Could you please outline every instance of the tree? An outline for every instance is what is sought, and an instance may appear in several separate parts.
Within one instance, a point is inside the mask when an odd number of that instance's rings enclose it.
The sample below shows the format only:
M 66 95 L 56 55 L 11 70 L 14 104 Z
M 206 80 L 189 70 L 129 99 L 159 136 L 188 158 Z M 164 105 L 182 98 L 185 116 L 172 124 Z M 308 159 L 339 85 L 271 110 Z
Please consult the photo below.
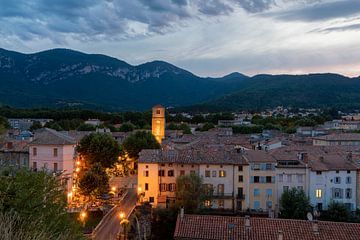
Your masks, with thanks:
M 79 131 L 94 131 L 97 129 L 92 125 L 83 123 L 78 126 L 76 130 Z
M 120 153 L 120 147 L 117 141 L 112 138 L 109 134 L 96 133 L 92 133 L 92 134 L 85 136 L 80 142 L 77 147 L 77 151 L 84 160 L 87 166 L 91 166 L 98 163 L 104 168 L 109 168 L 113 167 L 118 160 Z
M 210 123 L 208 122 L 204 124 L 200 130 L 201 131 L 207 131 L 214 128 L 215 127 L 213 123 Z
M 336 202 L 334 201 L 329 204 L 327 211 L 323 212 L 322 216 L 320 217 L 324 220 L 333 221 L 344 222 L 349 221 L 350 217 L 350 212 L 344 203 Z
M 308 198 L 303 190 L 300 190 L 296 188 L 293 188 L 289 190 L 285 190 L 280 199 L 280 207 L 281 217 L 283 218 L 304 219 L 306 218 L 306 214 L 310 211 L 311 211 L 311 206 Z
M 44 172 L 32 172 L 25 170 L 18 170 L 20 171 L 2 172 L 0 176 L 0 215 L 10 223 L 16 221 L 14 226 L 16 231 L 24 231 L 27 235 L 34 236 L 33 238 L 11 238 L 14 239 L 82 239 L 81 232 L 78 223 L 75 222 L 66 211 L 66 199 L 60 179 L 57 178 Z M 4 235 L 0 234 L 2 240 Z M 8 218 L 9 215 L 14 218 Z
M 29 129 L 30 131 L 34 131 L 38 129 L 41 129 L 42 127 L 41 123 L 38 121 L 34 121 L 32 125 Z
M 135 128 L 135 126 L 133 124 L 129 123 L 124 123 L 124 125 L 123 123 L 119 129 L 120 132 L 130 132 L 134 130 Z
M 109 180 L 107 175 L 105 171 L 101 166 L 100 164 L 95 164 L 89 170 L 82 172 L 84 173 L 79 176 L 79 188 L 81 193 L 86 196 L 92 196 L 96 197 L 108 192 L 109 186 Z
M 208 196 L 206 187 L 203 185 L 203 181 L 201 177 L 195 174 L 191 174 L 189 175 L 179 176 L 176 180 L 176 187 L 177 185 L 176 194 L 176 200 L 175 205 L 176 203 L 177 208 L 184 207 L 185 211 L 190 213 L 194 212 L 203 205 L 204 201 L 207 200 Z
M 132 134 L 127 138 L 125 140 L 122 145 L 124 150 L 128 155 L 130 158 L 134 159 L 138 159 L 140 151 L 143 149 L 159 149 L 160 145 L 152 134 L 151 132 L 143 131 L 136 131 L 138 132 Z

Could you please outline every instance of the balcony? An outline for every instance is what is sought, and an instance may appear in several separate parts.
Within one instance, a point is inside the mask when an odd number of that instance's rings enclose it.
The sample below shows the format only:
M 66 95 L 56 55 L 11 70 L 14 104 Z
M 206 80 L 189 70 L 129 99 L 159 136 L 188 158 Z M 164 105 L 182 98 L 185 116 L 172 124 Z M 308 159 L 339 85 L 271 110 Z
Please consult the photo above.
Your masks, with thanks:
M 237 194 L 236 197 L 238 200 L 245 200 L 245 194 Z
M 215 192 L 217 193 L 213 193 L 208 195 L 210 198 L 217 199 L 230 199 L 234 198 L 234 194 L 232 193 L 227 193 Z

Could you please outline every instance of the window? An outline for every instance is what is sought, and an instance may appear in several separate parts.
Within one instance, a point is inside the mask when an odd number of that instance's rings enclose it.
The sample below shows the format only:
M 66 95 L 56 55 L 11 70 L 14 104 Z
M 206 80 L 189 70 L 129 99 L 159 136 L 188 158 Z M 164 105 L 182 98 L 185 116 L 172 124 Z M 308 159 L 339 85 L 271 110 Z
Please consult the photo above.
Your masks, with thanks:
M 283 191 L 285 192 L 289 190 L 289 186 L 283 186 Z
M 180 176 L 184 176 L 185 174 L 185 170 L 180 170 Z
M 172 183 L 168 184 L 168 191 L 173 192 L 175 192 L 176 188 L 176 184 L 175 183 Z
M 154 197 L 149 197 L 149 202 L 152 203 L 154 202 Z
M 47 170 L 48 168 L 48 163 L 44 163 L 44 169 Z
M 238 177 L 238 182 L 243 182 L 243 177 L 244 176 L 240 175 Z
M 341 182 L 341 178 L 339 177 L 335 177 L 334 180 L 335 185 L 336 184 L 340 184 Z
M 146 165 L 146 168 L 148 168 L 148 165 Z
M 169 163 L 168 166 L 171 167 L 174 165 L 171 163 Z
M 267 209 L 271 209 L 272 207 L 272 201 L 266 201 L 266 203 Z
M 346 184 L 351 184 L 351 177 L 346 177 Z
M 204 205 L 207 207 L 211 207 L 211 201 L 207 200 L 206 199 Z
M 53 171 L 56 172 L 58 171 L 58 163 L 54 163 L 54 166 Z
M 147 183 L 145 183 L 145 191 L 148 191 L 149 189 L 149 184 Z
M 209 178 L 210 176 L 210 172 L 211 171 L 207 170 L 205 172 L 205 177 Z
M 287 176 L 287 182 L 290 183 L 292 182 L 292 175 L 290 174 L 285 175 Z
M 190 173 L 190 175 L 195 175 L 196 174 L 195 170 L 191 170 Z
M 315 194 L 316 198 L 321 198 L 322 196 L 322 190 L 320 189 L 316 189 Z
M 272 170 L 272 164 L 271 163 L 267 163 L 266 166 L 266 170 Z
M 53 156 L 56 157 L 58 156 L 58 150 L 59 149 L 55 148 L 53 150 Z
M 156 114 L 160 114 L 161 112 L 158 108 L 156 111 Z
M 167 190 L 167 184 L 165 183 L 160 183 L 159 186 L 160 192 L 166 192 Z
M 212 171 L 212 177 L 216 177 L 217 173 L 217 171 Z
M 254 196 L 260 196 L 260 189 L 256 188 L 254 190 Z
M 165 165 L 166 164 L 162 164 L 160 165 L 164 167 Z
M 323 204 L 322 203 L 318 203 L 317 205 L 317 209 L 318 211 L 322 211 L 323 209 Z
M 33 162 L 33 170 L 36 171 L 37 171 L 37 162 Z
M 272 177 L 270 176 L 266 176 L 266 183 L 272 183 Z
M 316 171 L 316 175 L 321 175 L 323 173 L 320 171 Z
M 168 177 L 173 177 L 174 175 L 174 170 L 169 170 L 168 173 Z
M 254 209 L 259 209 L 260 207 L 260 201 L 254 201 Z
M 254 181 L 252 182 L 256 183 L 259 183 L 260 181 L 260 177 L 259 176 L 255 176 L 253 177 Z
M 260 170 L 260 165 L 258 164 L 254 164 L 253 166 L 253 170 Z
M 301 191 L 303 190 L 303 186 L 297 186 L 297 188 L 300 192 Z
M 218 200 L 218 207 L 220 208 L 224 208 L 224 200 Z
M 224 193 L 224 184 L 218 184 L 218 195 L 223 195 Z
M 35 146 L 33 149 L 33 156 L 37 156 L 37 148 Z
M 149 177 L 149 171 L 146 170 L 146 172 L 145 170 L 143 176 L 145 177 Z
M 243 171 L 243 166 L 238 166 L 238 171 Z
M 226 171 L 222 170 L 220 170 L 219 173 L 219 177 L 226 177 Z
M 278 180 L 279 182 L 283 182 L 283 174 L 279 174 L 278 176 Z
M 350 174 L 352 172 L 349 170 L 347 170 L 347 174 Z
M 159 170 L 158 175 L 162 177 L 166 176 L 165 175 L 165 170 Z
M 303 175 L 302 174 L 298 174 L 297 177 L 298 183 L 303 183 Z
M 342 196 L 343 190 L 339 188 L 334 188 L 333 191 L 333 198 L 338 199 L 340 199 L 344 197 Z
M 346 199 L 351 199 L 352 197 L 352 189 L 351 188 L 347 188 L 345 192 L 345 195 Z
M 266 196 L 272 196 L 272 189 L 266 189 Z

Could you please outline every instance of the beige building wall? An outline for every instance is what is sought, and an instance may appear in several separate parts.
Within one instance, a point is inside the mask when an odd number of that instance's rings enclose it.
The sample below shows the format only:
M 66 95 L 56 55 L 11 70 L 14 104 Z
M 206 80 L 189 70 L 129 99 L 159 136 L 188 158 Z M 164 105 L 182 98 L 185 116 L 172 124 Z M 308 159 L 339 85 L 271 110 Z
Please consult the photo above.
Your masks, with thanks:
M 272 170 L 254 170 L 257 168 L 253 166 L 255 165 L 266 164 L 264 163 L 250 163 L 249 174 L 250 179 L 249 190 L 249 203 L 250 209 L 254 209 L 267 211 L 270 207 L 273 211 L 277 202 L 277 196 L 275 180 L 276 173 L 275 168 L 275 163 L 268 163 L 273 165 Z M 267 176 L 270 180 L 271 178 L 271 183 L 266 183 Z M 259 183 L 254 179 L 259 178 Z M 260 180 L 264 178 L 266 180 Z
M 142 201 L 148 201 L 154 205 L 156 208 L 157 204 L 157 198 L 159 194 L 159 181 L 158 172 L 159 168 L 157 163 L 139 163 L 138 166 L 138 185 L 139 191 L 141 187 L 141 191 L 138 193 L 142 193 L 143 195 Z
M 249 165 L 235 165 L 234 168 L 234 189 L 235 203 L 235 207 L 236 211 L 243 211 L 249 208 L 249 185 L 250 181 L 249 176 L 250 172 L 249 171 Z M 242 189 L 242 193 L 241 195 L 241 191 Z
M 200 175 L 203 179 L 203 183 L 213 187 L 213 197 L 211 205 L 212 208 L 234 209 L 234 187 L 233 189 L 234 183 L 234 165 L 219 165 L 201 164 L 199 169 Z

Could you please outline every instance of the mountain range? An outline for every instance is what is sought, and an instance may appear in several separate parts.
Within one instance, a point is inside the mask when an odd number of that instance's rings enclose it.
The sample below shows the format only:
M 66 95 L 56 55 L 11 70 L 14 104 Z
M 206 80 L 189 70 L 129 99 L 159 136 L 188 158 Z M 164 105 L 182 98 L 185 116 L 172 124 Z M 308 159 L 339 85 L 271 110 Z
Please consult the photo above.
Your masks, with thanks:
M 87 54 L 67 49 L 56 49 L 30 54 L 26 54 L 0 49 L 0 104 L 16 107 L 80 107 L 113 111 L 136 110 L 148 109 L 157 103 L 173 107 L 192 106 L 187 109 L 216 109 L 220 110 L 261 109 L 278 105 L 300 107 L 326 107 L 355 108 L 360 107 L 360 78 L 351 78 L 335 74 L 281 75 L 258 75 L 251 77 L 236 72 L 219 78 L 205 78 L 194 75 L 190 72 L 163 61 L 154 61 L 135 66 L 114 58 L 97 54 Z

